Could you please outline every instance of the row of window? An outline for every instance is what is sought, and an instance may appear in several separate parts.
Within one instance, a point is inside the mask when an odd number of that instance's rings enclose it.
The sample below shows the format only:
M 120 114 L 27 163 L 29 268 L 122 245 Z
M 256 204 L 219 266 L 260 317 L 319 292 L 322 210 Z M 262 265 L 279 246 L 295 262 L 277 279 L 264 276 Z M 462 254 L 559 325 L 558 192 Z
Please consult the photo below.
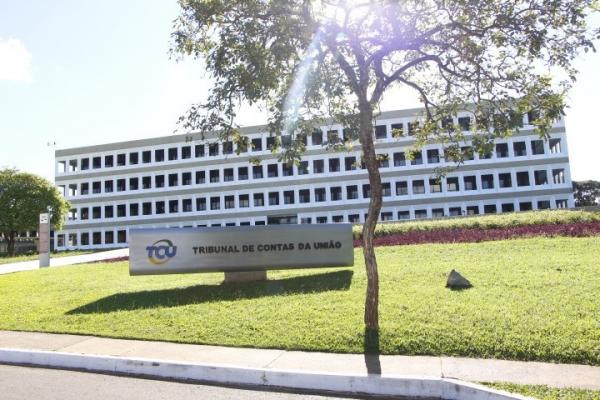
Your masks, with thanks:
M 382 221 L 434 218 L 440 218 L 448 216 L 475 215 L 482 213 L 487 214 L 502 212 L 512 212 L 516 211 L 514 202 L 508 202 L 500 204 L 499 208 L 497 204 L 472 205 L 464 207 L 457 206 L 453 207 L 448 207 L 447 211 L 443 208 L 422 209 L 393 211 L 382 211 L 380 217 Z M 77 246 L 79 242 L 83 246 L 108 244 L 123 244 L 127 242 L 127 230 L 117 230 L 116 237 L 113 231 L 72 233 L 57 235 L 57 247 L 62 248 L 66 246 Z M 313 217 L 301 217 L 299 221 L 297 216 L 270 217 L 266 220 L 254 220 L 254 225 L 289 223 L 295 224 L 299 222 L 303 224 L 320 223 L 360 223 L 361 214 L 354 213 L 346 215 L 319 216 Z M 526 201 L 518 202 L 518 211 L 528 211 L 534 209 L 550 209 L 552 205 L 550 200 L 540 200 L 536 202 Z M 569 203 L 567 199 L 555 200 L 555 208 L 567 208 Z M 236 226 L 235 221 L 224 223 L 213 223 L 209 226 Z M 240 221 L 239 226 L 251 225 L 251 221 Z M 197 224 L 198 227 L 205 227 L 207 224 Z M 363 214 L 365 220 L 368 214 Z
M 219 145 L 219 143 L 188 145 L 163 149 L 136 151 L 114 155 L 87 157 L 65 161 L 58 161 L 59 173 L 83 170 L 118 167 L 129 165 L 130 166 L 149 163 L 190 159 L 203 157 L 207 154 L 211 156 L 230 155 L 234 153 L 233 142 L 225 142 Z M 527 156 L 527 143 L 523 141 L 513 142 L 512 148 L 514 156 Z M 546 152 L 543 140 L 531 140 L 531 155 L 540 155 Z M 497 143 L 495 153 L 497 158 L 509 157 L 509 145 L 505 143 Z M 549 139 L 549 153 L 561 153 L 561 142 L 559 138 Z M 256 138 L 251 140 L 250 151 L 263 151 L 263 138 Z M 439 162 L 440 155 L 438 150 L 432 150 L 427 153 L 427 160 L 438 160 L 429 162 Z M 276 137 L 266 137 L 266 149 L 271 149 L 275 144 Z M 468 146 L 464 146 L 463 151 L 468 159 L 474 159 L 472 149 Z M 375 132 L 383 131 L 387 134 L 387 125 L 376 126 Z M 248 153 L 248 146 L 237 149 L 241 153 Z M 323 142 L 313 136 L 313 144 L 323 144 Z M 485 159 L 493 157 L 491 153 L 481 156 Z M 285 145 L 289 140 L 284 140 Z M 386 130 L 377 129 L 381 127 Z
M 148 201 L 148 202 L 88 207 L 82 207 L 77 216 L 77 209 L 72 209 L 69 217 L 70 221 L 78 219 L 84 220 L 145 215 L 159 215 L 170 213 L 242 208 L 270 206 L 331 202 L 346 200 L 366 199 L 370 198 L 370 184 L 363 184 L 307 189 L 275 191 L 266 193 L 260 193 L 201 197 L 182 199 Z M 495 174 L 483 174 L 478 177 L 474 175 L 460 177 L 447 177 L 443 179 L 416 179 L 382 183 L 382 197 L 391 197 L 393 188 L 396 196 L 417 195 L 428 193 L 436 193 L 494 189 L 495 187 L 502 188 L 513 188 L 513 174 L 508 172 Z M 533 182 L 529 171 L 522 171 L 514 173 L 514 180 L 517 187 L 531 186 L 532 182 L 535 186 L 548 184 L 548 170 L 534 170 L 533 175 Z M 564 169 L 552 169 L 552 183 L 561 184 L 565 182 Z

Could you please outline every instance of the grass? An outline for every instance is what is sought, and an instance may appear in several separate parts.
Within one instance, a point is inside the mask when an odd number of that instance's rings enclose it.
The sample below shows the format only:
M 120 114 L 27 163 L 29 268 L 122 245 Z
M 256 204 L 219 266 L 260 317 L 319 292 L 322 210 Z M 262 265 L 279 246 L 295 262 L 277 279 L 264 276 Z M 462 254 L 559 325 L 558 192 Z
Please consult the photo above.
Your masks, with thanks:
M 591 222 L 600 221 L 600 212 L 577 210 L 545 210 L 543 211 L 537 211 L 514 213 L 510 213 L 439 219 L 435 220 L 413 220 L 404 222 L 384 223 L 378 224 L 375 233 L 376 237 L 400 233 L 404 233 L 414 231 L 426 231 L 442 229 L 452 229 L 477 228 L 484 229 L 507 228 L 526 225 L 549 224 L 560 224 L 580 222 Z M 357 225 L 353 227 L 353 234 L 355 239 L 360 238 L 362 229 L 362 225 Z
M 596 390 L 575 389 L 567 388 L 551 388 L 547 386 L 537 385 L 524 385 L 505 383 L 483 383 L 486 385 L 497 389 L 520 394 L 542 400 L 600 400 L 600 391 Z
M 600 237 L 562 238 L 523 239 L 494 242 L 381 247 L 376 249 L 380 267 L 381 296 L 380 316 L 381 324 L 380 349 L 383 354 L 440 355 L 547 361 L 600 365 Z M 354 269 L 271 271 L 268 282 L 221 285 L 223 274 L 202 274 L 129 277 L 126 262 L 44 269 L 0 276 L 0 329 L 76 333 L 115 337 L 252 347 L 359 353 L 363 351 L 363 309 L 366 281 L 361 251 L 356 249 Z M 474 288 L 463 291 L 450 291 L 444 287 L 446 275 L 454 267 L 474 283 Z
M 26 261 L 39 260 L 39 254 L 25 254 L 27 255 L 22 255 L 10 257 L 6 256 L 0 256 L 0 265 L 5 264 L 21 262 Z M 72 250 L 67 251 L 54 252 L 49 256 L 52 258 L 57 258 L 70 256 L 74 256 L 93 253 L 94 251 L 90 250 L 86 251 Z

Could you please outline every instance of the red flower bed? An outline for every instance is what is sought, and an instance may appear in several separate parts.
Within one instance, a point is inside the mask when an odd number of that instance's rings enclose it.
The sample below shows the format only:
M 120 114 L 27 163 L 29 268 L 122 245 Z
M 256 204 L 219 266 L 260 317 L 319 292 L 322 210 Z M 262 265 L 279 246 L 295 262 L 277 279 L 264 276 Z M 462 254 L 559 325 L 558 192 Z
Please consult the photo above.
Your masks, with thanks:
M 518 226 L 509 228 L 487 229 L 466 228 L 464 229 L 443 229 L 427 231 L 413 231 L 405 233 L 394 234 L 376 238 L 374 240 L 374 246 L 381 246 L 404 245 L 430 243 L 458 243 L 502 240 L 526 237 L 543 236 L 566 236 L 575 237 L 600 236 L 600 222 L 580 222 L 582 223 L 558 224 L 546 224 Z M 354 247 L 360 247 L 362 244 L 360 240 L 354 240 Z

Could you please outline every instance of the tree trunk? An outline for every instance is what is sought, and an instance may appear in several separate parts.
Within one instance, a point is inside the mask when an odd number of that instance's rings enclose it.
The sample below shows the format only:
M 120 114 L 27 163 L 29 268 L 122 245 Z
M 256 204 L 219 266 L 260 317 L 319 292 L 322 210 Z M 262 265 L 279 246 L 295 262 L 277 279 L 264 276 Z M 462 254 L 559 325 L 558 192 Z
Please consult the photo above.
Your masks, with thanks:
M 13 257 L 15 254 L 15 232 L 10 232 L 10 233 L 7 237 L 7 254 L 9 257 Z
M 363 226 L 362 236 L 364 257 L 367 275 L 367 287 L 364 318 L 365 326 L 365 336 L 368 340 L 366 344 L 368 350 L 374 350 L 370 344 L 378 342 L 379 320 L 378 312 L 379 296 L 379 283 L 376 257 L 373 246 L 374 233 L 382 205 L 382 192 L 381 177 L 379 171 L 379 165 L 375 151 L 373 136 L 373 111 L 369 103 L 360 105 L 360 141 L 362 149 L 363 157 L 368 173 L 370 185 L 370 199 L 367 217 Z

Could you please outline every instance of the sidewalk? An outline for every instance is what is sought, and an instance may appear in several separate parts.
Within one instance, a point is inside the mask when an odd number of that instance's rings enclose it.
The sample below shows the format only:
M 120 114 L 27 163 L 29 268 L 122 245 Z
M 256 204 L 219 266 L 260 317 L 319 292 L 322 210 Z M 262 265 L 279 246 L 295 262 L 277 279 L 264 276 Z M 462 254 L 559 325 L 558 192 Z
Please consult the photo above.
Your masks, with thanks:
M 80 255 L 50 258 L 50 267 L 72 265 L 93 262 L 102 261 L 117 258 L 129 256 L 129 248 L 124 249 L 119 249 Z M 34 260 L 32 261 L 26 261 L 8 264 L 0 264 L 0 275 L 3 274 L 39 269 L 39 260 Z
M 151 366 L 157 367 L 166 362 L 202 366 L 217 370 L 221 368 L 278 372 L 293 371 L 297 373 L 357 376 L 363 377 L 380 372 L 381 378 L 400 376 L 430 379 L 453 379 L 472 382 L 507 382 L 600 390 L 600 367 L 579 365 L 445 357 L 405 356 L 383 356 L 366 358 L 361 354 L 341 354 L 223 347 L 147 341 L 100 338 L 90 336 L 0 331 L 0 363 L 10 363 L 6 358 L 5 352 L 27 350 L 43 353 L 45 359 L 52 354 L 85 356 L 91 358 L 97 356 L 118 357 L 134 364 L 152 360 Z M 83 369 L 95 369 L 86 361 Z M 230 377 L 232 371 L 226 370 Z

